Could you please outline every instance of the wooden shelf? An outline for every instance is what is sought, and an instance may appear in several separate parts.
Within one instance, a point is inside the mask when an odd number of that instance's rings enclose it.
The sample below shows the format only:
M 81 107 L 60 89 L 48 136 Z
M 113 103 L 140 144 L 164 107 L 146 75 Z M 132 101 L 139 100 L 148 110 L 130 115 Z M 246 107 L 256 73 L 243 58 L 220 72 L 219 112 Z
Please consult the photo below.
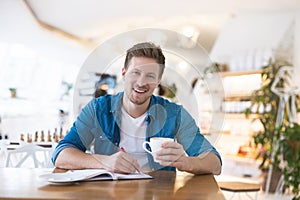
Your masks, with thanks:
M 221 72 L 219 73 L 221 77 L 237 76 L 247 75 L 258 74 L 262 73 L 262 70 L 255 70 L 251 71 L 245 71 L 231 72 L 233 71 Z
M 210 111 L 203 111 L 199 112 L 202 113 L 204 115 L 224 115 L 225 118 L 236 119 L 246 119 L 246 115 L 242 112 L 238 113 L 229 112 L 215 111 L 214 112 Z M 256 119 L 258 118 L 260 114 L 254 113 L 250 113 L 249 115 L 249 119 Z
M 250 101 L 250 95 L 234 95 L 230 96 L 226 96 L 224 97 L 224 101 Z
M 228 113 L 223 113 L 225 114 L 225 118 L 236 119 L 246 119 L 246 115 L 243 113 L 230 113 L 226 112 Z M 254 113 L 252 113 L 249 115 L 249 119 L 255 119 L 259 117 L 259 115 Z

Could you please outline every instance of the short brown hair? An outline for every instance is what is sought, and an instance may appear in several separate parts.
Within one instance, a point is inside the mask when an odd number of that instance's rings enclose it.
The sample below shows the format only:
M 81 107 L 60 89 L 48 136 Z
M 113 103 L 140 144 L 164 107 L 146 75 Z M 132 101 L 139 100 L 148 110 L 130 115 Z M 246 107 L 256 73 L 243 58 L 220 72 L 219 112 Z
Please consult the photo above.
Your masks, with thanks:
M 159 77 L 160 79 L 164 71 L 165 65 L 165 57 L 162 52 L 162 49 L 158 46 L 151 42 L 142 42 L 144 43 L 139 43 L 127 50 L 127 52 L 124 65 L 125 69 L 127 69 L 129 63 L 133 56 L 134 57 L 144 57 L 151 58 L 155 59 L 160 66 L 160 72 Z

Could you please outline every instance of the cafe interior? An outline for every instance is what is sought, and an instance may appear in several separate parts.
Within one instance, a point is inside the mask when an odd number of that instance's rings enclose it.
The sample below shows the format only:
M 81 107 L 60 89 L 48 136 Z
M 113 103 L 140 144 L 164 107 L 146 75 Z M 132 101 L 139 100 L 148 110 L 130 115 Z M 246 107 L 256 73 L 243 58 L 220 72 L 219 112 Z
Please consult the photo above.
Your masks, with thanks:
M 213 176 L 218 188 L 218 196 L 191 196 L 187 193 L 178 194 L 185 183 L 186 178 L 175 184 L 173 191 L 167 194 L 179 199 L 241 199 L 300 199 L 300 117 L 299 113 L 300 109 L 300 56 L 300 2 L 295 0 L 262 0 L 242 1 L 234 0 L 224 1 L 220 0 L 148 1 L 129 0 L 125 1 L 69 0 L 58 1 L 18 0 L 0 0 L 0 165 L 1 173 L 0 199 L 13 198 L 40 199 L 47 198 L 68 199 L 67 196 L 47 196 L 51 189 L 47 182 L 36 178 L 38 183 L 33 184 L 34 192 L 14 192 L 23 186 L 15 183 L 13 188 L 9 187 L 10 179 L 19 179 L 12 170 L 26 170 L 23 174 L 32 173 L 27 170 L 53 170 L 54 166 L 51 160 L 52 153 L 56 145 L 67 133 L 83 107 L 92 99 L 108 94 L 115 94 L 123 89 L 122 70 L 126 49 L 139 42 L 150 41 L 160 45 L 166 56 L 166 69 L 160 84 L 154 93 L 183 106 L 194 118 L 202 133 L 220 153 L 222 158 L 222 174 Z M 140 190 L 144 183 L 138 180 L 139 190 L 130 199 L 163 199 L 167 196 L 141 196 Z M 119 184 L 105 183 L 122 191 L 122 187 L 128 187 L 125 180 Z M 2 177 L 7 172 L 11 173 L 8 180 Z M 118 198 L 117 196 L 106 196 L 106 200 Z M 81 192 L 77 198 L 86 197 Z M 88 185 L 90 191 L 94 185 Z M 64 189 L 52 189 L 58 192 Z M 74 191 L 69 187 L 66 191 Z

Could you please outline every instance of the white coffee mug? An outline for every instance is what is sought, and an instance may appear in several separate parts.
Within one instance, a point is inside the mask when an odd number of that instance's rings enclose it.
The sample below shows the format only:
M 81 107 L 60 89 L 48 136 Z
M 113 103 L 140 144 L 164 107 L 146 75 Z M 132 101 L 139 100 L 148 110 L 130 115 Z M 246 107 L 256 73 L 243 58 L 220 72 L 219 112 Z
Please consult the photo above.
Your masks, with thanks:
M 156 158 L 156 153 L 162 149 L 162 147 L 161 147 L 163 143 L 169 142 L 173 142 L 175 140 L 172 138 L 156 137 L 152 137 L 154 138 L 150 138 L 150 142 L 146 141 L 143 142 L 143 148 L 146 152 L 150 153 L 153 157 L 155 162 L 160 162 L 154 158 Z M 148 143 L 149 147 L 150 145 L 151 151 L 148 150 L 146 146 Z

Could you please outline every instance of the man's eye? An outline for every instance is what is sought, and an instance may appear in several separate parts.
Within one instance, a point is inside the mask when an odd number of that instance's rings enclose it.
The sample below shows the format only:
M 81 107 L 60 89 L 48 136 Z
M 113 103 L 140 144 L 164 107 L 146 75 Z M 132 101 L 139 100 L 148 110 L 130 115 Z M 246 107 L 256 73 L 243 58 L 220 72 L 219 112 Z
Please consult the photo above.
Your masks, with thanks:
M 133 71 L 132 74 L 137 75 L 141 74 L 137 71 Z
M 155 79 L 155 76 L 153 75 L 149 75 L 146 77 L 153 79 Z

